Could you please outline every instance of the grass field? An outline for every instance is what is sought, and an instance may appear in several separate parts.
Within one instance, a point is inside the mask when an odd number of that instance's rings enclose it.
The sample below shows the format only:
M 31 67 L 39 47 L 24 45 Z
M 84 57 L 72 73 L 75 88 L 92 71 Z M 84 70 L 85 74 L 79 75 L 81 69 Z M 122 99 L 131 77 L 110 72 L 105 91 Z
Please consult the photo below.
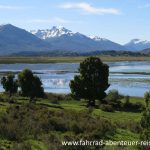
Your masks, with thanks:
M 35 109 L 34 113 L 38 113 L 37 114 L 36 118 L 40 116 L 39 111 L 42 107 L 43 111 L 47 111 L 46 110 L 51 112 L 51 114 L 55 113 L 59 116 L 61 116 L 61 114 L 69 114 L 69 116 L 62 116 L 65 120 L 57 120 L 61 122 L 63 121 L 67 121 L 63 123 L 66 123 L 71 116 L 72 115 L 76 114 L 77 120 L 78 120 L 81 114 L 82 119 L 84 119 L 83 115 L 89 114 L 89 117 L 95 118 L 98 122 L 99 119 L 104 119 L 108 120 L 114 124 L 117 128 L 117 129 L 114 135 L 109 137 L 110 140 L 119 141 L 123 140 L 130 141 L 128 140 L 135 141 L 139 140 L 139 134 L 140 133 L 136 132 L 138 123 L 139 123 L 142 115 L 142 113 L 136 112 L 138 113 L 119 111 L 111 112 L 107 112 L 103 111 L 99 108 L 90 110 L 86 107 L 86 101 L 82 100 L 83 101 L 69 100 L 71 99 L 65 100 L 59 96 L 59 101 L 56 100 L 55 102 L 53 98 L 42 99 L 38 99 L 38 100 L 35 105 L 35 107 L 39 108 L 37 110 Z M 18 145 L 22 143 L 24 144 L 24 147 L 27 146 L 26 150 L 30 144 L 30 150 L 49 150 L 46 143 L 44 137 L 47 135 L 44 133 L 38 138 L 39 137 L 30 136 L 24 141 L 20 140 L 20 142 L 14 140 L 10 140 L 6 138 L 5 138 L 0 135 L 0 145 L 3 150 L 11 150 L 13 149 L 13 145 L 17 144 Z M 4 115 L 9 112 L 10 107 L 13 108 L 23 107 L 25 105 L 29 103 L 29 99 L 27 98 L 15 96 L 11 99 L 13 99 L 13 103 L 9 102 L 9 98 L 5 95 L 1 94 L 0 97 L 1 102 L 0 103 L 0 116 Z M 72 133 L 67 131 L 51 131 L 48 133 L 59 137 L 59 141 L 62 137 L 70 135 L 72 136 Z M 144 104 L 144 99 L 142 98 L 131 97 L 129 102 L 133 103 L 140 102 Z M 120 150 L 134 150 L 138 149 L 134 146 L 130 146 L 128 147 L 120 148 Z M 119 147 L 105 146 L 104 150 L 110 150 L 114 149 L 114 150 L 118 149 L 119 150 Z M 22 112 L 26 117 L 24 110 L 21 110 L 21 114 Z M 31 115 L 32 109 L 31 112 L 26 116 Z M 42 116 L 42 117 L 42 120 L 46 117 Z M 84 126 L 86 126 L 86 122 L 84 122 Z M 40 119 L 39 121 L 39 125 L 41 123 Z M 0 124 L 0 129 L 1 127 L 1 122 Z M 30 120 L 31 122 L 32 124 L 32 120 Z M 24 120 L 23 117 L 22 120 Z M 12 114 L 14 113 L 13 111 Z
M 86 57 L 82 57 L 78 56 L 80 57 L 0 57 L 0 64 L 4 64 L 17 63 L 64 63 L 64 62 L 68 63 L 79 62 L 83 61 Z M 145 57 L 141 56 L 134 56 L 136 57 L 132 56 L 110 56 L 106 55 L 108 56 L 106 56 L 102 55 L 97 57 L 100 57 L 102 61 L 112 62 L 117 61 L 150 61 L 150 56 L 143 56 Z

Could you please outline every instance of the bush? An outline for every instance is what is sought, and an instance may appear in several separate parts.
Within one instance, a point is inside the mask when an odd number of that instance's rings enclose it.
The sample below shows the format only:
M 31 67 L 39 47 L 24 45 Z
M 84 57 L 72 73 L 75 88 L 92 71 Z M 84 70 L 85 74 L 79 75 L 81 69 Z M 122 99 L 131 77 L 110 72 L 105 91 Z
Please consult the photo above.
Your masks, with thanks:
M 0 123 L 0 134 L 2 138 L 5 138 L 11 141 L 19 141 L 23 138 L 24 134 L 20 129 L 21 128 L 17 121 L 9 121 L 12 119 L 6 120 L 9 122 L 4 123 Z
M 60 101 L 64 101 L 73 100 L 72 96 L 69 94 L 62 94 L 50 93 L 46 93 L 46 98 L 50 100 L 50 101 L 56 103 L 54 102 L 59 103 Z
M 67 127 L 67 120 L 62 119 L 64 118 L 58 117 L 53 117 L 51 118 L 50 119 L 50 123 L 54 129 L 55 131 L 59 131 L 64 132 L 68 130 Z
M 124 97 L 125 103 L 126 104 L 128 105 L 130 102 L 130 95 L 129 97 L 128 95 Z
M 129 120 L 130 121 L 120 122 L 116 120 L 116 126 L 121 129 L 128 130 L 129 130 L 134 133 L 138 133 L 137 134 L 141 133 L 142 129 L 140 123 L 136 121 L 132 121 L 132 122 Z
M 120 93 L 116 90 L 110 90 L 108 93 L 107 98 L 106 96 L 106 100 L 111 101 L 117 102 L 115 101 L 117 101 L 122 97 L 118 94 Z
M 75 121 L 72 121 L 70 124 L 70 130 L 72 131 L 76 134 L 82 133 L 83 131 L 83 129 L 81 128 L 79 123 Z
M 4 102 L 5 101 L 4 98 L 4 94 L 3 96 L 0 92 L 0 102 Z
M 116 131 L 116 126 L 111 122 L 110 121 L 101 119 L 101 123 L 99 122 L 95 122 L 95 124 L 97 127 L 96 129 L 92 129 L 92 127 L 91 125 L 91 129 L 87 130 L 85 139 L 90 139 L 88 140 L 94 139 L 92 140 L 96 139 L 94 140 L 99 139 L 109 139 L 109 137 L 114 135 Z
M 32 150 L 31 146 L 29 142 L 24 142 L 20 144 L 15 143 L 13 146 L 13 150 Z
M 57 99 L 52 99 L 51 102 L 53 104 L 59 104 L 61 102 Z
M 99 104 L 102 105 L 101 108 L 101 109 L 105 111 L 112 112 L 115 110 L 119 110 L 118 111 L 122 109 L 122 104 L 121 99 L 123 98 L 122 94 L 121 96 L 117 90 L 110 90 L 107 95 L 106 98 L 101 101 L 103 103 Z
M 116 128 L 114 124 L 107 120 L 102 118 L 99 118 L 90 114 L 85 111 L 78 112 L 71 110 L 50 110 L 45 107 L 29 103 L 23 105 L 13 106 L 9 107 L 6 113 L 2 115 L 1 113 L 0 118 L 0 132 L 1 138 L 6 139 L 10 141 L 16 142 L 20 142 L 23 144 L 19 145 L 15 145 L 16 149 L 18 148 L 23 149 L 30 149 L 30 147 L 26 147 L 27 145 L 23 142 L 25 141 L 29 139 L 29 138 L 35 140 L 39 140 L 45 143 L 49 147 L 47 148 L 52 148 L 54 143 L 52 140 L 55 140 L 58 145 L 53 147 L 58 147 L 58 149 L 63 149 L 61 144 L 61 140 L 62 140 L 60 135 L 64 135 L 66 133 L 70 132 L 75 136 L 70 137 L 74 140 L 78 138 L 80 139 L 84 138 L 95 139 L 103 138 L 108 138 L 114 134 L 115 134 Z M 52 132 L 56 134 L 56 135 L 55 139 L 48 140 L 47 138 L 52 138 Z M 57 135 L 59 135 L 59 138 L 57 138 Z M 50 144 L 47 143 L 50 142 Z
M 114 112 L 115 111 L 113 107 L 111 105 L 107 104 L 103 105 L 101 105 L 101 109 L 104 111 L 109 112 Z
M 124 103 L 123 108 L 123 110 L 133 112 L 142 112 L 145 108 L 145 106 L 141 103 L 140 102 L 132 103 L 128 102 L 130 103 Z

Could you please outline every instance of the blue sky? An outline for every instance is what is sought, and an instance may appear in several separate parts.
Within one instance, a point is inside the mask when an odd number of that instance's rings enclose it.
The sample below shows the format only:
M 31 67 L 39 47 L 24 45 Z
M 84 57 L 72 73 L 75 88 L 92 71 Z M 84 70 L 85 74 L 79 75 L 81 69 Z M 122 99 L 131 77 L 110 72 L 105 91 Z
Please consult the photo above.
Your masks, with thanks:
M 28 0 L 24 1 L 20 0 L 0 0 L 0 24 L 10 23 L 19 27 L 23 28 L 27 30 L 34 29 L 45 29 L 50 28 L 55 25 L 58 26 L 63 26 L 75 32 L 80 32 L 87 35 L 97 35 L 104 38 L 107 38 L 118 43 L 123 44 L 134 38 L 139 38 L 145 40 L 150 40 L 150 0 L 82 0 L 84 1 L 78 0 L 33 0 Z

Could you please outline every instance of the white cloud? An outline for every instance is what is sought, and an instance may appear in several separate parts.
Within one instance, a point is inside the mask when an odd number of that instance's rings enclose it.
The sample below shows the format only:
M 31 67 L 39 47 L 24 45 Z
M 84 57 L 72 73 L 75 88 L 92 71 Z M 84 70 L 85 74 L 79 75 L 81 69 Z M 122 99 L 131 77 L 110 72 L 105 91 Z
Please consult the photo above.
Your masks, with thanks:
M 92 14 L 96 14 L 100 15 L 107 14 L 112 14 L 117 15 L 121 14 L 120 10 L 113 8 L 98 8 L 94 7 L 91 5 L 87 3 L 67 3 L 63 4 L 59 7 L 66 9 L 79 9 L 84 11 L 85 12 Z

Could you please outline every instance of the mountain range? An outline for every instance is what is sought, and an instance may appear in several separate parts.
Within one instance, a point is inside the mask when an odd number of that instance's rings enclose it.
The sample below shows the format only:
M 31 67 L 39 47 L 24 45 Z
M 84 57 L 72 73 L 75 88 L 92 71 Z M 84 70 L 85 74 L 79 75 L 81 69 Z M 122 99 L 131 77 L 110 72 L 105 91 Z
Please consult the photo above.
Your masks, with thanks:
M 10 24 L 5 24 L 7 25 L 1 25 L 0 28 L 0 54 L 1 56 L 6 55 L 15 55 L 20 54 L 18 55 L 27 54 L 33 54 L 33 55 L 37 53 L 42 55 L 43 53 L 47 54 L 50 53 L 55 54 L 59 53 L 59 54 L 63 53 L 67 54 L 68 53 L 76 53 L 78 54 L 83 53 L 81 54 L 87 53 L 107 51 L 131 51 L 136 52 L 144 50 L 142 49 L 146 49 L 150 48 L 150 42 L 148 41 L 142 41 L 138 39 L 131 40 L 130 42 L 124 45 L 121 45 L 110 40 L 96 36 L 87 36 L 78 32 L 73 32 L 63 27 L 57 27 L 55 26 L 50 29 L 42 30 L 33 30 L 29 31 L 29 32 L 23 29 L 14 26 Z
M 79 53 L 95 51 L 110 50 L 125 50 L 125 47 L 124 47 L 119 44 L 113 42 L 109 40 L 97 37 L 89 37 L 78 32 L 74 33 L 71 31 L 63 27 L 57 27 L 55 25 L 52 29 L 48 30 L 38 30 L 36 31 L 34 30 L 30 32 L 41 39 L 45 40 L 46 42 L 51 43 L 53 49 L 58 50 L 62 50 L 75 52 Z

